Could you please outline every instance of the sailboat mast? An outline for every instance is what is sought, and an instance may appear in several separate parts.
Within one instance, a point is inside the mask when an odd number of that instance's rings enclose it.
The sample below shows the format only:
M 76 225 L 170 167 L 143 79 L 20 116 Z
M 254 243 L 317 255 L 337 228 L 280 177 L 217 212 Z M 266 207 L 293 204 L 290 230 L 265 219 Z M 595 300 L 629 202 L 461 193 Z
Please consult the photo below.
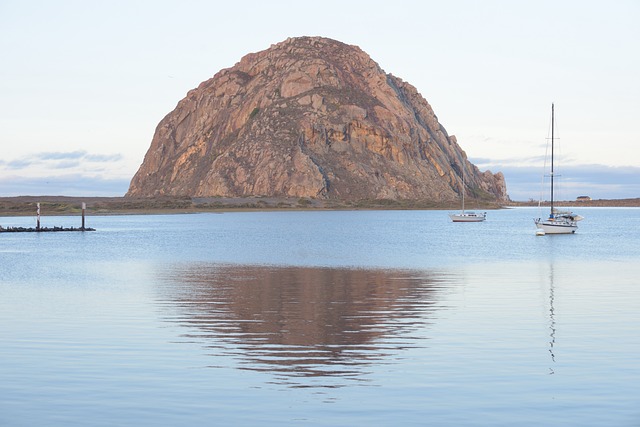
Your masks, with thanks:
M 462 212 L 464 215 L 465 204 L 464 206 L 465 200 L 464 201 L 465 190 L 464 169 L 464 163 L 463 161 L 462 168 Z
M 551 186 L 550 199 L 551 215 L 553 215 L 554 195 L 554 105 L 552 102 L 552 107 L 551 130 L 551 167 L 550 178 Z

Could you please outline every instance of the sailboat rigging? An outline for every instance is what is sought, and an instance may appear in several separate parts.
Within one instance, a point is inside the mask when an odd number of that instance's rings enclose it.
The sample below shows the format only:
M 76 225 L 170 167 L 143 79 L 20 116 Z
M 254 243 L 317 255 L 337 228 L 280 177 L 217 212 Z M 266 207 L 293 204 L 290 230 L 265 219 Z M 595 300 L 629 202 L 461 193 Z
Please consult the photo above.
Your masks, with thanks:
M 554 203 L 554 129 L 555 125 L 554 110 L 554 105 L 552 102 L 551 133 L 551 158 L 550 181 L 550 213 L 548 219 L 544 220 L 540 218 L 534 220 L 537 230 L 536 234 L 542 235 L 547 234 L 571 234 L 575 233 L 578 227 L 577 222 L 584 218 L 570 211 L 562 211 L 555 208 Z
M 453 222 L 481 222 L 486 220 L 486 212 L 481 214 L 470 211 L 465 213 L 465 200 L 464 196 L 465 192 L 464 167 L 463 163 L 462 170 L 462 191 L 461 189 L 462 197 L 462 207 L 460 213 L 455 213 L 449 214 L 449 216 Z

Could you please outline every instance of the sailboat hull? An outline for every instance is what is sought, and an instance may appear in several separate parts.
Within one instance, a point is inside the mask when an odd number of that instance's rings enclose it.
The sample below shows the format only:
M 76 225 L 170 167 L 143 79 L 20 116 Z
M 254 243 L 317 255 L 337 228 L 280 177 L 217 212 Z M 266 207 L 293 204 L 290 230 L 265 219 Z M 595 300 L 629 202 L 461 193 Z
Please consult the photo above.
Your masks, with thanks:
M 553 220 L 545 221 L 535 220 L 536 228 L 543 230 L 545 234 L 571 234 L 575 233 L 578 227 L 574 222 L 552 221 Z
M 449 214 L 450 219 L 454 222 L 481 222 L 486 220 L 486 213 L 480 214 L 469 212 L 467 213 Z

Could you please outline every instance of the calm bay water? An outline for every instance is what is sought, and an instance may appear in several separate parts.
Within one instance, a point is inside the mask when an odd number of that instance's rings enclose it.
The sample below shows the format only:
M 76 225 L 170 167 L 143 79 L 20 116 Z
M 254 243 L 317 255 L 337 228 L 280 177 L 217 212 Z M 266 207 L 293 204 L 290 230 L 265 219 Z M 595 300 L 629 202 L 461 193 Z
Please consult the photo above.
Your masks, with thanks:
M 0 233 L 0 422 L 1 426 L 242 425 L 640 426 L 640 243 L 640 209 L 580 209 L 585 219 L 576 235 L 539 237 L 534 235 L 537 209 L 490 210 L 485 224 L 452 224 L 444 211 L 255 212 L 214 214 L 89 217 L 88 224 L 99 231 L 88 233 Z M 43 225 L 79 226 L 78 217 L 45 217 Z M 0 226 L 33 226 L 34 218 L 0 218 Z

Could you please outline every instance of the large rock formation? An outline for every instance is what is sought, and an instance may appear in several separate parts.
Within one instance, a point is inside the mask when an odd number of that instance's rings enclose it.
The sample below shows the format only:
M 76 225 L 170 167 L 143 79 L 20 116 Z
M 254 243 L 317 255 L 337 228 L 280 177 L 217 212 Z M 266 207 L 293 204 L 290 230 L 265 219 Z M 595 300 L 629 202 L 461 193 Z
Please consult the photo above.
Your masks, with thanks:
M 222 70 L 190 92 L 159 124 L 143 163 L 131 182 L 127 196 L 269 196 L 306 197 L 347 200 L 370 199 L 417 199 L 441 202 L 459 199 L 464 168 L 466 195 L 495 200 L 507 200 L 505 181 L 501 173 L 481 172 L 469 162 L 453 136 L 449 136 L 426 101 L 413 86 L 385 72 L 364 52 L 357 47 L 321 37 L 301 37 L 288 39 L 261 52 L 246 55 L 233 67 Z

